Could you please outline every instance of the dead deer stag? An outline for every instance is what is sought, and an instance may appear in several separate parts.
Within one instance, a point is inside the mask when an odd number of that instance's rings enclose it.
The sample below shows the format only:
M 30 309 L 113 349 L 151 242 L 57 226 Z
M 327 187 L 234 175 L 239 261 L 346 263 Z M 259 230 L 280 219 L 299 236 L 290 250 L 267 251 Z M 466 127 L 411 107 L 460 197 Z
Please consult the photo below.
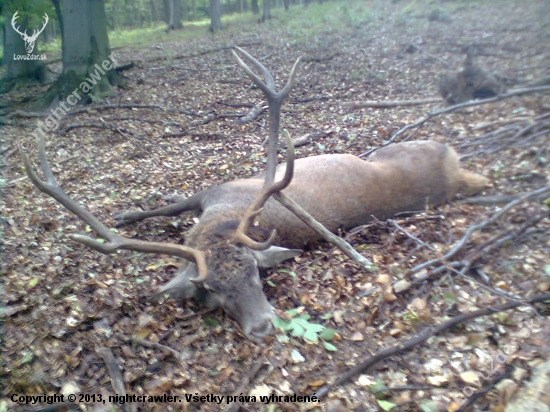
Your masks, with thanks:
M 436 206 L 450 200 L 460 191 L 472 194 L 483 189 L 486 182 L 484 177 L 460 169 L 458 157 L 452 148 L 431 140 L 396 144 L 377 151 L 366 161 L 348 154 L 336 154 L 315 156 L 294 161 L 294 151 L 289 138 L 286 165 L 277 166 L 277 148 L 281 104 L 292 88 L 299 59 L 295 63 L 285 86 L 280 92 L 276 92 L 274 78 L 263 65 L 241 49 L 234 48 L 263 74 L 265 83 L 233 52 L 239 64 L 266 96 L 269 104 L 269 135 L 266 172 L 250 179 L 242 179 L 215 186 L 172 204 L 152 211 L 129 211 L 115 216 L 119 226 L 154 216 L 174 216 L 186 211 L 197 210 L 201 212 L 200 220 L 187 235 L 184 246 L 127 239 L 115 234 L 84 209 L 73 201 L 59 188 L 46 161 L 44 143 L 40 145 L 39 156 L 47 183 L 40 180 L 34 172 L 27 157 L 23 155 L 28 176 L 38 189 L 51 196 L 82 219 L 108 243 L 102 243 L 83 235 L 71 235 L 72 239 L 103 253 L 109 253 L 121 249 L 178 256 L 186 260 L 173 279 L 161 289 L 160 294 L 170 294 L 177 298 L 201 298 L 210 306 L 220 306 L 237 320 L 247 338 L 257 342 L 272 331 L 273 308 L 263 293 L 258 268 L 274 266 L 299 254 L 305 243 L 320 238 L 316 231 L 278 202 L 290 199 L 331 232 L 367 223 L 374 217 L 384 219 L 400 212 L 424 210 L 427 205 Z

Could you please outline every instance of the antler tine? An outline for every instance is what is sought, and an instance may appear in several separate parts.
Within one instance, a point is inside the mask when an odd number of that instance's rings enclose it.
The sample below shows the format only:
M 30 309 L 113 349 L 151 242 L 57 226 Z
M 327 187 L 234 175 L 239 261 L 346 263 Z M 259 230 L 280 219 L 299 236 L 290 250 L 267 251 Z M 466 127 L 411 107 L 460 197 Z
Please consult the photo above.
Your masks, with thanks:
M 266 95 L 275 96 L 276 94 L 274 78 L 271 74 L 258 60 L 253 57 L 248 53 L 242 49 L 236 46 L 234 46 L 232 50 L 231 50 L 240 67 L 249 75 L 254 82 Z M 257 68 L 261 71 L 266 80 L 266 84 L 246 65 L 235 51 L 237 50 L 250 62 Z
M 297 60 L 295 62 L 291 70 L 288 81 L 287 82 L 284 87 L 278 94 L 286 97 L 292 88 L 294 84 L 295 79 L 295 75 L 297 70 L 298 65 L 301 60 L 302 56 L 299 56 Z
M 117 234 L 109 229 L 87 210 L 68 196 L 58 184 L 46 159 L 44 138 L 41 138 L 39 144 L 39 158 L 46 182 L 41 180 L 35 172 L 26 153 L 21 152 L 26 172 L 32 183 L 42 192 L 50 196 L 90 226 L 102 238 L 108 242 L 103 243 L 90 237 L 76 234 L 68 235 L 73 240 L 83 244 L 101 253 L 110 254 L 120 249 L 131 250 L 146 253 L 164 254 L 172 256 L 177 256 L 197 263 L 198 277 L 195 281 L 203 281 L 207 278 L 206 252 L 201 251 L 181 245 L 157 242 L 148 242 L 124 237 Z
M 11 22 L 12 26 L 17 33 L 23 36 L 24 35 L 26 35 L 26 29 L 24 34 L 19 29 L 20 26 L 16 27 L 16 20 L 18 16 L 18 9 L 14 14 Z
M 239 225 L 233 238 L 233 240 L 255 250 L 265 250 L 272 244 L 275 239 L 276 234 L 276 230 L 273 230 L 268 239 L 263 242 L 258 242 L 253 240 L 246 234 L 255 217 L 259 215 L 263 209 L 263 207 L 272 195 L 283 190 L 289 185 L 293 178 L 295 154 L 293 143 L 288 132 L 286 133 L 288 150 L 287 153 L 287 162 L 284 175 L 282 179 L 270 185 L 264 185 L 256 197 L 247 209 L 243 218 Z
M 49 20 L 49 19 L 46 13 L 45 14 L 43 17 L 45 21 L 40 29 L 34 29 L 33 31 L 33 35 L 30 37 L 33 38 L 35 41 L 38 36 L 45 28 Z
M 269 110 L 269 133 L 268 142 L 266 176 L 265 185 L 270 185 L 274 182 L 275 171 L 277 164 L 277 145 L 279 137 L 280 111 L 281 106 L 284 100 L 288 95 L 294 83 L 297 68 L 301 58 L 300 56 L 294 64 L 286 84 L 281 91 L 276 92 L 272 75 L 267 70 L 264 66 L 246 52 L 238 47 L 234 47 L 232 52 L 238 63 L 263 92 L 268 100 Z M 251 70 L 240 58 L 236 53 L 235 50 L 240 52 L 263 73 L 268 83 L 267 85 L 255 74 Z

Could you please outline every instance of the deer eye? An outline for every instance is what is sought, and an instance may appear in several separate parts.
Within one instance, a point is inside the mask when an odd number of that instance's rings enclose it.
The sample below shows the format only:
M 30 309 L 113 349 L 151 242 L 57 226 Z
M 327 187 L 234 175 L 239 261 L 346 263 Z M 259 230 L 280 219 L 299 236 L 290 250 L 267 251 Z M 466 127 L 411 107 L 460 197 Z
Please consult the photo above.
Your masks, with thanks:
M 209 285 L 205 283 L 201 286 L 205 289 L 210 293 L 213 294 L 219 293 L 218 292 L 217 290 L 213 288 Z

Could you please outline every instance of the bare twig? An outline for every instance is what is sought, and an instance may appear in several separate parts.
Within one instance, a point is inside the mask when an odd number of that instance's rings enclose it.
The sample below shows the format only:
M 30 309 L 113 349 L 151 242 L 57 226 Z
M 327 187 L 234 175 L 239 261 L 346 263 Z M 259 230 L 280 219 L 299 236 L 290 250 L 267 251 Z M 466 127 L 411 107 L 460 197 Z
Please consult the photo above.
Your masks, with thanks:
M 412 235 L 407 231 L 400 226 L 399 225 L 396 221 L 392 219 L 388 219 L 387 222 L 395 228 L 395 229 L 404 234 L 410 239 L 412 240 L 420 246 L 425 247 L 433 251 L 434 249 L 432 246 L 425 243 Z
M 448 62 L 444 60 L 437 56 L 427 52 L 424 48 L 421 47 L 416 44 L 411 42 L 409 45 L 419 51 L 431 58 L 432 58 L 442 63 L 444 66 L 448 67 L 452 66 Z
M 332 384 L 320 388 L 315 394 L 318 399 L 322 399 L 332 390 L 336 387 L 346 383 L 358 374 L 365 373 L 376 364 L 393 355 L 411 350 L 427 340 L 427 339 L 448 329 L 456 325 L 478 317 L 485 316 L 515 308 L 527 304 L 531 304 L 545 301 L 550 299 L 550 293 L 537 295 L 524 302 L 509 302 L 499 305 L 470 312 L 463 313 L 450 319 L 444 323 L 428 329 L 424 332 L 396 346 L 380 351 L 375 355 L 370 357 L 365 361 L 349 370 L 341 376 Z
M 244 392 L 249 385 L 254 379 L 265 363 L 264 359 L 262 358 L 255 363 L 247 374 L 242 378 L 241 383 L 237 389 L 235 390 L 234 395 L 238 396 L 240 394 Z M 234 402 L 225 409 L 225 412 L 235 412 L 239 410 L 241 406 L 241 404 L 237 402 Z M 257 356 L 259 351 L 257 351 L 255 357 Z
M 453 112 L 462 108 L 480 105 L 499 101 L 509 97 L 539 92 L 546 92 L 550 91 L 550 86 L 543 86 L 531 88 L 513 90 L 507 93 L 498 95 L 491 98 L 466 102 L 462 103 L 429 113 L 422 119 L 416 122 L 407 125 L 392 135 L 390 139 L 377 148 L 370 150 L 359 155 L 359 157 L 367 156 L 375 151 L 392 143 L 400 136 L 407 131 L 411 129 L 417 128 L 436 116 Z
M 445 99 L 437 98 L 415 99 L 411 100 L 391 101 L 393 100 L 385 101 L 362 101 L 346 102 L 340 103 L 341 106 L 353 108 L 362 108 L 366 107 L 381 108 L 400 107 L 405 106 L 419 105 L 435 103 L 443 103 Z
M 474 231 L 483 229 L 485 227 L 494 222 L 511 209 L 524 201 L 543 194 L 543 193 L 550 192 L 550 185 L 542 188 L 525 194 L 519 198 L 512 201 L 495 214 L 490 218 L 468 228 L 461 239 L 441 258 L 436 258 L 413 267 L 408 274 L 414 274 L 436 263 L 448 260 L 450 258 L 456 254 L 466 243 L 473 233 Z
M 252 108 L 247 114 L 239 118 L 234 121 L 234 124 L 239 125 L 243 125 L 250 122 L 254 120 L 268 109 L 268 107 L 263 105 L 263 102 L 262 102 Z
M 155 349 L 159 349 L 168 354 L 172 355 L 178 363 L 182 363 L 182 357 L 180 353 L 174 349 L 168 346 L 158 343 L 142 339 L 124 335 L 118 334 L 120 338 L 126 341 L 130 341 L 145 347 Z
M 335 245 L 339 248 L 349 257 L 360 264 L 369 271 L 375 271 L 376 269 L 375 265 L 356 251 L 350 244 L 343 239 L 335 235 L 318 222 L 308 213 L 296 203 L 281 192 L 277 192 L 273 197 L 310 227 L 324 239 L 329 242 Z
M 167 134 L 163 135 L 162 138 L 166 138 L 186 136 L 189 132 L 189 131 L 198 126 L 206 124 L 214 120 L 216 117 L 214 113 L 210 113 L 200 119 L 195 120 L 183 125 L 184 130 L 180 132 Z
M 110 377 L 113 389 L 115 394 L 119 396 L 125 397 L 127 392 L 126 391 L 124 380 L 121 370 L 116 361 L 113 353 L 111 349 L 106 347 L 102 347 L 96 349 L 97 354 L 103 359 Z M 129 412 L 138 410 L 134 404 L 123 404 L 123 411 L 127 411 Z

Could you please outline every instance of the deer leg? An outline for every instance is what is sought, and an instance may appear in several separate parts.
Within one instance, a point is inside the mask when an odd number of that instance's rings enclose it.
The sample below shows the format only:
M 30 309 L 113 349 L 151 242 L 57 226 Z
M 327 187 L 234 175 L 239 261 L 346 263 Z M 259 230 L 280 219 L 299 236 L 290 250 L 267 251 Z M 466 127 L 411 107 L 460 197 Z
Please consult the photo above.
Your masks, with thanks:
M 169 195 L 164 197 L 164 199 L 168 204 L 177 203 L 184 201 L 187 199 L 184 195 L 180 195 L 177 194 L 173 195 Z
M 119 227 L 131 223 L 143 220 L 150 217 L 161 216 L 176 216 L 184 212 L 193 210 L 202 209 L 202 202 L 205 197 L 206 190 L 196 194 L 188 198 L 184 198 L 180 201 L 157 209 L 141 211 L 128 211 L 115 215 L 114 218 L 117 222 L 115 227 Z

